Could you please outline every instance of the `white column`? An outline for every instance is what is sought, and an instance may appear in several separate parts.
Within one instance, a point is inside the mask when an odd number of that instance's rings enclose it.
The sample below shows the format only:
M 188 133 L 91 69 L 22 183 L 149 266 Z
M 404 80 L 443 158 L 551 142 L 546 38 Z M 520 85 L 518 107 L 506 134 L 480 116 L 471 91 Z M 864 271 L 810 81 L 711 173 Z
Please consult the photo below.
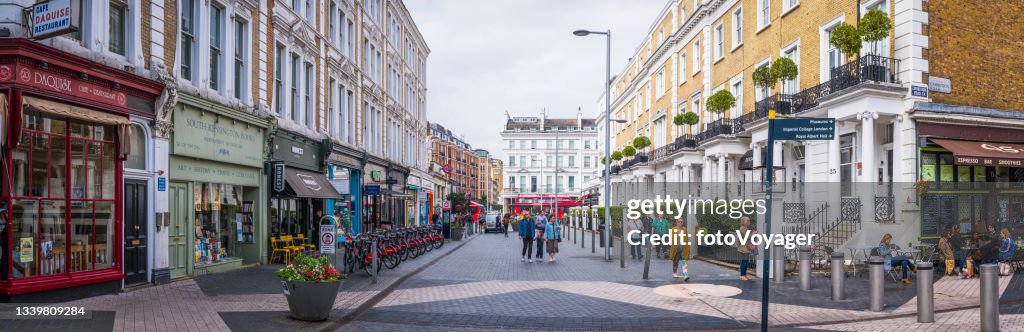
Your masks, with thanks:
M 861 151 L 862 171 L 858 182 L 863 182 L 870 183 L 877 181 L 877 172 L 878 166 L 876 162 L 876 153 L 874 125 L 874 120 L 878 118 L 877 112 L 865 111 L 858 116 L 862 120 L 861 141 Z
M 827 151 L 828 157 L 828 169 L 826 170 L 827 178 L 827 182 L 834 183 L 839 183 L 841 179 L 839 172 L 840 158 L 840 150 L 839 137 L 838 133 L 834 139 L 828 141 Z M 836 126 L 838 132 L 840 126 Z
M 710 183 L 714 183 L 711 178 L 711 174 L 712 164 L 710 156 L 705 156 L 703 165 L 702 170 L 702 176 L 700 185 L 704 188 L 702 194 L 708 195 L 707 191 L 710 191 Z
M 716 194 L 720 197 L 724 197 L 725 193 L 727 179 L 726 178 L 726 164 L 727 154 L 719 154 L 717 161 L 717 177 L 716 181 L 717 185 L 717 192 Z

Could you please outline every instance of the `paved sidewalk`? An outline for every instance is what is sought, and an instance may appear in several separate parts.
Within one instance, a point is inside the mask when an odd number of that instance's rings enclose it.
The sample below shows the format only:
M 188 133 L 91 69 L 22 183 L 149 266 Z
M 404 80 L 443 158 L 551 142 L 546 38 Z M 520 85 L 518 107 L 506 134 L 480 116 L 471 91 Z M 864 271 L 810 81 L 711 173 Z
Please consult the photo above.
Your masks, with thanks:
M 318 331 L 325 327 L 330 326 L 332 322 L 308 323 L 288 319 L 288 304 L 281 290 L 280 281 L 273 273 L 282 265 L 267 265 L 216 274 L 211 274 L 129 292 L 95 297 L 59 304 L 63 306 L 82 306 L 95 313 L 92 321 L 72 320 L 51 321 L 41 320 L 0 320 L 0 332 L 9 328 L 18 331 L 48 331 L 73 329 L 79 331 L 307 331 Z M 480 237 L 476 236 L 462 241 L 446 243 L 442 248 L 433 250 L 416 259 L 407 260 L 393 270 L 383 269 L 376 284 L 372 284 L 370 276 L 363 272 L 352 273 L 343 283 L 332 312 L 332 319 L 340 319 L 391 286 L 403 276 Z

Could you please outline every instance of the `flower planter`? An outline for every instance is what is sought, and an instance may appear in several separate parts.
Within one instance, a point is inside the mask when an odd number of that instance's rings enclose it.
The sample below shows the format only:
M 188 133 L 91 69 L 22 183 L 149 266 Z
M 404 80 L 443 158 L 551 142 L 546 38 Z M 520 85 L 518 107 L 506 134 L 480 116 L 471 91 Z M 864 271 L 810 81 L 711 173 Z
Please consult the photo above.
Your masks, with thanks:
M 452 228 L 451 231 L 451 239 L 454 241 L 461 241 L 463 237 L 464 231 L 463 233 L 464 229 L 462 228 Z
M 287 286 L 285 293 L 289 307 L 290 317 L 294 319 L 306 321 L 322 321 L 328 319 L 334 304 L 343 280 L 328 282 L 283 281 Z

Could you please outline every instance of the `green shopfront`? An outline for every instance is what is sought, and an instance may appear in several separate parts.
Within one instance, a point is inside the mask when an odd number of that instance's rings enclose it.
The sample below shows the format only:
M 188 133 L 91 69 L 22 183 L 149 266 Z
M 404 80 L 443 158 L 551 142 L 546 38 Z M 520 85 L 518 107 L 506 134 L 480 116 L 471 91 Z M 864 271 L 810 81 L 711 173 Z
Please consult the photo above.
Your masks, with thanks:
M 170 218 L 168 246 L 171 276 L 175 277 L 218 272 L 238 268 L 245 264 L 266 262 L 266 208 L 267 184 L 262 172 L 267 123 L 264 119 L 189 95 L 182 95 L 174 111 L 174 127 L 170 155 L 168 194 Z

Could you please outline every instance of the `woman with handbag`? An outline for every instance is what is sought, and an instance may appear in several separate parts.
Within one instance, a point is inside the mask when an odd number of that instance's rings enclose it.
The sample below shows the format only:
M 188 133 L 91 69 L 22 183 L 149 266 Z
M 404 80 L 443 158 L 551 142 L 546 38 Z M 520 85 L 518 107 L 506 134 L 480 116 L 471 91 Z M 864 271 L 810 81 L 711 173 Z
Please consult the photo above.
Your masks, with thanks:
M 740 255 L 739 270 L 740 275 L 739 279 L 742 281 L 746 281 L 750 280 L 747 274 L 750 258 L 752 255 L 756 255 L 757 248 L 751 243 L 741 243 L 737 242 L 737 250 Z M 751 223 L 749 217 L 744 216 L 740 220 L 740 224 L 739 231 L 742 236 L 746 236 L 747 232 L 751 232 L 749 229 Z

